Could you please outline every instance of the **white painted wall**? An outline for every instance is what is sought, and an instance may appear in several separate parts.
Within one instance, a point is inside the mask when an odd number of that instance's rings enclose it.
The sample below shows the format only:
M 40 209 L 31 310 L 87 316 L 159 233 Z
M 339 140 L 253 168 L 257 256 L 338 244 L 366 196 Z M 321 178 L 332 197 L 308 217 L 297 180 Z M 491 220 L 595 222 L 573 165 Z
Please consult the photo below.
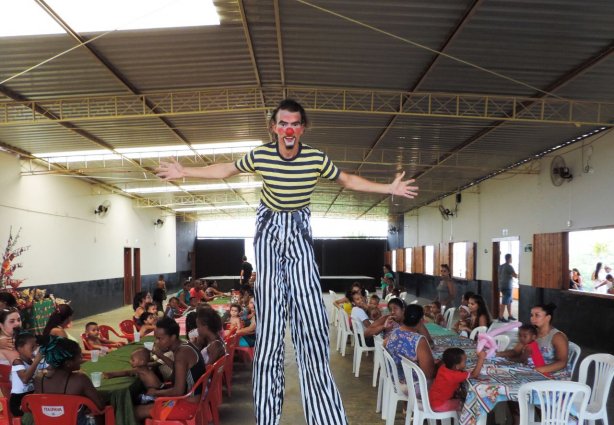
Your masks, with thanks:
M 16 273 L 15 278 L 28 278 L 22 286 L 63 283 L 123 277 L 123 247 L 141 247 L 141 275 L 176 272 L 175 217 L 165 217 L 165 224 L 160 228 L 154 227 L 153 222 L 164 215 L 160 209 L 134 209 L 131 200 L 122 196 L 105 193 L 103 189 L 75 178 L 49 175 L 20 176 L 20 161 L 14 156 L 0 152 L 0 249 L 4 251 L 11 225 L 15 233 L 21 226 L 22 232 L 18 246 L 31 245 L 30 250 L 17 259 L 24 265 Z M 93 213 L 94 209 L 105 200 L 111 201 L 111 207 L 105 218 L 100 218 Z
M 503 236 L 502 229 L 508 229 L 508 236 L 519 236 L 521 249 L 519 267 L 521 284 L 531 284 L 532 252 L 525 253 L 523 247 L 527 244 L 532 244 L 533 234 L 614 226 L 614 131 L 608 131 L 556 152 L 539 160 L 539 174 L 523 174 L 505 173 L 463 192 L 457 217 L 444 222 L 437 208 L 439 203 L 433 204 L 408 213 L 405 217 L 405 245 L 409 247 L 434 244 L 444 241 L 468 241 L 477 242 L 477 278 L 487 280 L 492 279 L 491 262 L 492 240 Z M 562 155 L 574 176 L 573 180 L 558 187 L 552 185 L 550 177 L 550 164 L 555 155 Z M 445 208 L 454 209 L 455 200 L 453 195 L 443 200 Z M 591 174 L 584 171 L 592 147 L 590 163 L 593 168 Z M 566 226 L 569 219 L 572 223 L 571 227 Z

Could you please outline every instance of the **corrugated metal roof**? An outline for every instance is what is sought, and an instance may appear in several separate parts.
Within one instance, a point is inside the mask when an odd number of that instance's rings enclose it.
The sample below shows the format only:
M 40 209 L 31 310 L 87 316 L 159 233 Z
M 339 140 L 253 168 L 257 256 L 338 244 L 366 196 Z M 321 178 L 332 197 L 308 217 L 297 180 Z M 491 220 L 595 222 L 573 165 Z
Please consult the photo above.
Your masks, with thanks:
M 516 3 L 502 0 L 384 1 L 280 1 L 277 17 L 273 1 L 215 0 L 221 19 L 221 26 L 113 32 L 90 44 L 99 59 L 82 46 L 0 86 L 0 112 L 5 101 L 59 99 L 50 110 L 36 109 L 39 123 L 3 122 L 12 116 L 0 117 L 0 144 L 33 153 L 132 147 L 173 146 L 245 140 L 269 141 L 266 116 L 283 96 L 284 85 L 328 89 L 332 100 L 327 111 L 319 101 L 317 109 L 308 111 L 313 124 L 302 141 L 325 151 L 343 169 L 380 182 L 389 182 L 399 168 L 416 177 L 422 192 L 417 200 L 391 200 L 381 195 L 353 193 L 329 182 L 321 182 L 313 196 L 314 214 L 383 216 L 407 211 L 591 130 L 593 126 L 531 122 L 515 122 L 435 116 L 395 116 L 386 104 L 395 100 L 372 99 L 382 110 L 340 111 L 337 90 L 356 88 L 376 91 L 385 97 L 381 90 L 536 96 L 543 97 L 546 90 L 564 99 L 614 102 L 614 2 L 602 0 L 547 0 Z M 85 116 L 73 122 L 45 123 L 40 113 L 59 111 L 60 100 L 84 96 L 83 105 L 92 97 L 118 94 L 189 91 L 222 87 L 241 90 L 256 87 L 256 91 L 244 97 L 224 97 L 223 90 L 213 99 L 199 97 L 203 110 L 178 113 L 167 104 L 153 112 L 165 112 L 156 118 L 146 104 L 131 110 L 132 117 Z M 0 38 L 0 82 L 74 46 L 76 42 L 69 34 L 31 37 Z M 66 173 L 80 172 L 123 189 L 142 185 L 154 186 L 163 184 L 149 171 L 157 165 L 157 158 L 72 163 Z M 168 206 L 174 203 L 241 204 L 257 202 L 257 188 L 228 191 L 148 195 L 138 202 Z M 188 166 L 236 159 L 236 153 L 202 156 L 195 155 L 179 158 Z M 22 118 L 33 115 L 30 103 L 10 112 Z M 245 211 L 207 212 L 202 216 L 240 216 Z M 427 49 L 444 49 L 444 53 L 469 63 L 463 64 Z M 614 119 L 614 108 L 607 107 L 602 120 Z M 484 113 L 484 105 L 475 104 L 475 111 Z M 363 102 L 368 93 L 357 95 Z

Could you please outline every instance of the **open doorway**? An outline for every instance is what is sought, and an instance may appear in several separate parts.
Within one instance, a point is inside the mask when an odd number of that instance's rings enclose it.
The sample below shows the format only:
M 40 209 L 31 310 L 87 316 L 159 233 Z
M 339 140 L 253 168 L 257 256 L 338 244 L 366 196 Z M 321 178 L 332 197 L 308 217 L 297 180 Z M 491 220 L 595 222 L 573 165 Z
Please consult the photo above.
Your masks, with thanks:
M 498 274 L 499 266 L 506 262 L 505 258 L 507 254 L 511 254 L 511 264 L 516 274 L 520 276 L 519 262 L 520 248 L 520 242 L 518 237 L 505 237 L 507 238 L 493 239 L 492 261 L 493 269 L 492 278 L 493 276 L 493 296 L 492 303 L 493 309 L 492 314 L 494 316 L 499 314 L 500 296 L 499 289 Z M 517 278 L 513 278 L 512 287 L 512 299 L 517 302 L 512 302 L 512 313 L 514 317 L 518 317 L 519 282 Z

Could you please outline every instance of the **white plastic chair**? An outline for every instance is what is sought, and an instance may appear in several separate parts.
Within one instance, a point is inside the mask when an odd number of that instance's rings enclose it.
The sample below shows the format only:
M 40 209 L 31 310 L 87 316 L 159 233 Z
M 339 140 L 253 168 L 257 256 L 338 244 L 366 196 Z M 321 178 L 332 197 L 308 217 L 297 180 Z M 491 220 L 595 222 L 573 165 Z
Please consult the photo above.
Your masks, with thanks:
M 409 408 L 406 415 L 405 424 L 410 425 L 413 413 L 413 424 L 418 425 L 422 425 L 427 418 L 431 424 L 431 420 L 439 420 L 444 421 L 452 420 L 452 423 L 457 423 L 459 419 L 457 411 L 451 411 L 437 412 L 433 411 L 430 405 L 430 401 L 428 395 L 427 381 L 424 373 L 419 366 L 407 358 L 402 358 L 402 365 L 406 379 L 408 391 L 409 403 Z M 420 399 L 416 393 L 416 383 L 418 384 Z
M 387 392 L 385 396 L 386 403 L 382 406 L 382 417 L 386 419 L 386 425 L 394 425 L 397 407 L 399 401 L 409 401 L 408 396 L 405 392 L 399 378 L 397 367 L 392 357 L 385 348 L 383 351 L 384 361 L 388 376 L 388 380 L 386 386 Z
M 336 351 L 340 350 L 341 343 L 341 339 L 343 334 L 344 328 L 342 322 L 342 317 L 340 311 L 343 307 L 341 306 L 336 306 L 335 304 L 336 318 L 337 318 L 336 322 L 337 338 Z
M 471 331 L 469 338 L 472 340 L 474 340 L 476 339 L 478 334 L 480 333 L 487 332 L 488 328 L 489 327 L 483 326 L 479 326 L 477 327 Z
M 341 351 L 342 356 L 345 356 L 346 348 L 348 339 L 353 337 L 353 333 L 350 327 L 349 317 L 345 311 L 341 306 L 338 311 L 340 315 L 340 320 L 339 318 L 340 325 L 338 329 L 337 348 L 338 351 Z M 354 345 L 353 339 L 351 340 Z
M 497 351 L 502 351 L 506 350 L 509 345 L 510 341 L 510 340 L 509 336 L 499 334 L 501 335 L 497 335 L 493 338 L 497 345 Z
M 570 379 L 572 378 L 575 370 L 575 367 L 580 357 L 581 353 L 581 347 L 576 344 L 570 341 L 568 343 L 568 364 L 570 367 Z
M 382 404 L 385 404 L 384 398 L 385 388 L 387 377 L 387 373 L 384 361 L 383 354 L 384 347 L 383 346 L 383 339 L 381 335 L 376 335 L 374 338 L 374 349 L 375 347 L 374 356 L 373 381 L 373 387 L 378 386 L 378 390 L 376 408 L 376 413 L 382 411 Z M 378 371 L 379 373 L 379 380 L 378 377 Z M 385 420 L 385 417 L 381 418 Z
M 520 425 L 533 425 L 534 423 L 531 418 L 535 418 L 535 408 L 539 407 L 541 415 L 541 419 L 539 423 L 543 424 L 562 425 L 570 423 L 572 415 L 578 418 L 578 424 L 582 424 L 591 392 L 589 385 L 570 381 L 555 381 L 548 380 L 542 381 L 530 382 L 522 385 L 519 389 L 518 398 L 520 409 Z
M 453 325 L 454 325 L 453 320 L 456 309 L 457 308 L 451 307 L 446 310 L 445 311 L 443 316 L 444 316 L 445 327 L 449 330 L 452 329 Z
M 338 316 L 337 307 L 334 303 L 338 298 L 338 297 L 335 291 L 331 290 L 329 290 L 331 311 L 329 323 L 335 326 L 337 326 Z
M 591 386 L 592 388 L 591 394 L 584 419 L 594 425 L 597 420 L 601 420 L 604 425 L 608 425 L 608 419 L 606 405 L 612 381 L 614 378 L 614 356 L 610 354 L 601 353 L 603 354 L 595 354 L 587 356 L 580 365 L 578 382 L 588 384 L 588 372 L 591 364 L 594 364 L 594 375 Z
M 367 356 L 369 352 L 375 351 L 375 348 L 367 346 L 366 343 L 364 333 L 364 328 L 362 323 L 354 318 L 351 318 L 353 334 L 354 334 L 354 349 L 353 368 L 352 372 L 355 373 L 355 377 L 359 377 L 359 372 L 361 363 L 362 355 L 364 352 Z

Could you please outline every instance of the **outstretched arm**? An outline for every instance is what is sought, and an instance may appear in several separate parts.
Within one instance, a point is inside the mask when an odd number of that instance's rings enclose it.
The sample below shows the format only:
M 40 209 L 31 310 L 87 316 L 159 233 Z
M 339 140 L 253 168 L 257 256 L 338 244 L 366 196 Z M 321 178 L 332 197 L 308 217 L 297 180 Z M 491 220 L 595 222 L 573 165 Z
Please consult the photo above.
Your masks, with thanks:
M 222 179 L 230 177 L 237 174 L 240 172 L 232 162 L 215 164 L 204 167 L 184 167 L 174 159 L 170 159 L 170 161 L 164 161 L 160 162 L 160 166 L 155 170 L 157 175 L 165 180 L 171 180 L 180 179 L 186 177 L 194 177 L 206 179 Z
M 410 185 L 415 181 L 414 179 L 402 180 L 406 172 L 399 173 L 392 183 L 386 184 L 376 183 L 358 176 L 341 171 L 336 181 L 342 186 L 348 189 L 356 191 L 396 195 L 411 199 L 418 195 L 418 187 Z

